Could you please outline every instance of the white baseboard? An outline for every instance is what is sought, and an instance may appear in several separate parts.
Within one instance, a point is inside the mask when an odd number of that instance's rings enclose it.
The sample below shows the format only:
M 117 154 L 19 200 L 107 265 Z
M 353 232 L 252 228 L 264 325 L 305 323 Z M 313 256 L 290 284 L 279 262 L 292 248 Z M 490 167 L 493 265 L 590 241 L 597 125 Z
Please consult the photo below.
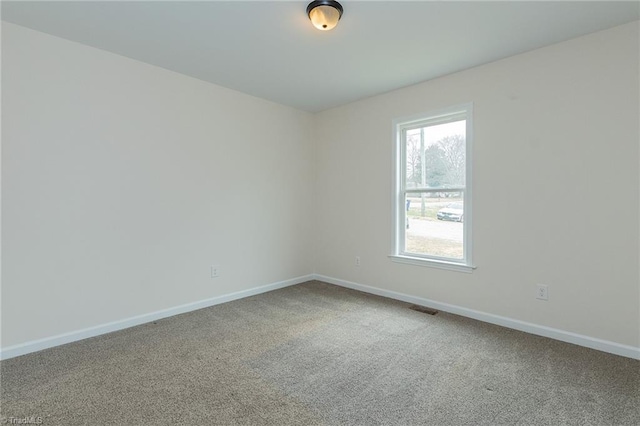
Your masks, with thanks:
M 252 296 L 305 282 L 314 279 L 312 274 L 291 279 L 211 298 L 137 316 L 75 331 L 32 341 L 0 349 L 0 359 L 7 359 L 53 347 L 120 330 L 157 320 L 192 311 Z
M 184 313 L 298 284 L 311 280 L 317 280 L 344 287 L 397 300 L 424 306 L 525 332 L 558 340 L 610 353 L 634 359 L 640 359 L 640 348 L 626 345 L 513 319 L 405 294 L 317 274 L 312 274 L 291 279 L 178 306 L 100 325 L 12 346 L 0 350 L 0 359 L 6 359 L 77 341 Z
M 317 274 L 313 274 L 313 279 L 344 287 L 393 299 L 424 306 L 497 325 L 578 345 L 634 359 L 640 359 L 640 348 L 621 344 L 561 330 L 474 310 L 458 306 L 387 290 Z

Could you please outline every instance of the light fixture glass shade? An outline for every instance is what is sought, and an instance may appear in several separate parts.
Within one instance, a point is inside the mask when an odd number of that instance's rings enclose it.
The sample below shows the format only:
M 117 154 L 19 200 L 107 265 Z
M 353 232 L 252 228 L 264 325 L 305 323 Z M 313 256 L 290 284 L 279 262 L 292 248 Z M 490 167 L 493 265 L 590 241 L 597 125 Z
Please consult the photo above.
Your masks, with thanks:
M 340 18 L 341 14 L 339 10 L 332 6 L 326 5 L 321 5 L 312 9 L 309 13 L 309 17 L 312 23 L 317 29 L 325 31 L 333 29 L 337 24 Z

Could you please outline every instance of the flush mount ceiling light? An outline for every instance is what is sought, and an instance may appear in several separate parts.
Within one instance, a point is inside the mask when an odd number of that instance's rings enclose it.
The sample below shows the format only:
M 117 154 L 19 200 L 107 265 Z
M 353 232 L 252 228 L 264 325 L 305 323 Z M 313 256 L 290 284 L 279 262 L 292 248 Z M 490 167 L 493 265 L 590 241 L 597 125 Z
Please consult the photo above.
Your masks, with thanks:
M 337 1 L 331 0 L 317 0 L 311 2 L 307 7 L 307 13 L 312 23 L 317 29 L 325 31 L 333 29 L 337 24 L 341 17 L 343 12 L 343 8 Z

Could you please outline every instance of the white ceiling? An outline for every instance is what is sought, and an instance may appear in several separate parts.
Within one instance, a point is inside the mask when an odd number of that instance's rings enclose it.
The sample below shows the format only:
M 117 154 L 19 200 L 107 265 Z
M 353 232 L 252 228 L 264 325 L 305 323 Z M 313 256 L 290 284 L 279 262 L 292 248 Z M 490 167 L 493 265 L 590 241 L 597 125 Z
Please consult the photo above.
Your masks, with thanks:
M 600 30 L 640 19 L 639 2 L 519 2 L 473 1 L 469 2 L 399 1 L 345 1 L 343 18 L 334 31 L 322 32 L 312 27 L 305 13 L 307 2 L 288 1 L 228 1 L 196 2 L 180 1 L 104 2 L 86 1 L 2 2 L 2 20 L 109 51 L 279 103 L 313 112 L 322 110 Z

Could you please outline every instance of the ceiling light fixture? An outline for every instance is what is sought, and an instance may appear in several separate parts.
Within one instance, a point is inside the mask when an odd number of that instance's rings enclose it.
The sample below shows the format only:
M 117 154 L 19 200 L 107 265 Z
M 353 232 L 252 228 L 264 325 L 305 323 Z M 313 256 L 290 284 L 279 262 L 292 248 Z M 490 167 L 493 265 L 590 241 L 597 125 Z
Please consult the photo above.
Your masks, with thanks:
M 307 7 L 307 14 L 313 25 L 319 30 L 326 31 L 333 29 L 337 24 L 341 17 L 343 12 L 343 8 L 337 1 L 331 0 L 314 0 Z

